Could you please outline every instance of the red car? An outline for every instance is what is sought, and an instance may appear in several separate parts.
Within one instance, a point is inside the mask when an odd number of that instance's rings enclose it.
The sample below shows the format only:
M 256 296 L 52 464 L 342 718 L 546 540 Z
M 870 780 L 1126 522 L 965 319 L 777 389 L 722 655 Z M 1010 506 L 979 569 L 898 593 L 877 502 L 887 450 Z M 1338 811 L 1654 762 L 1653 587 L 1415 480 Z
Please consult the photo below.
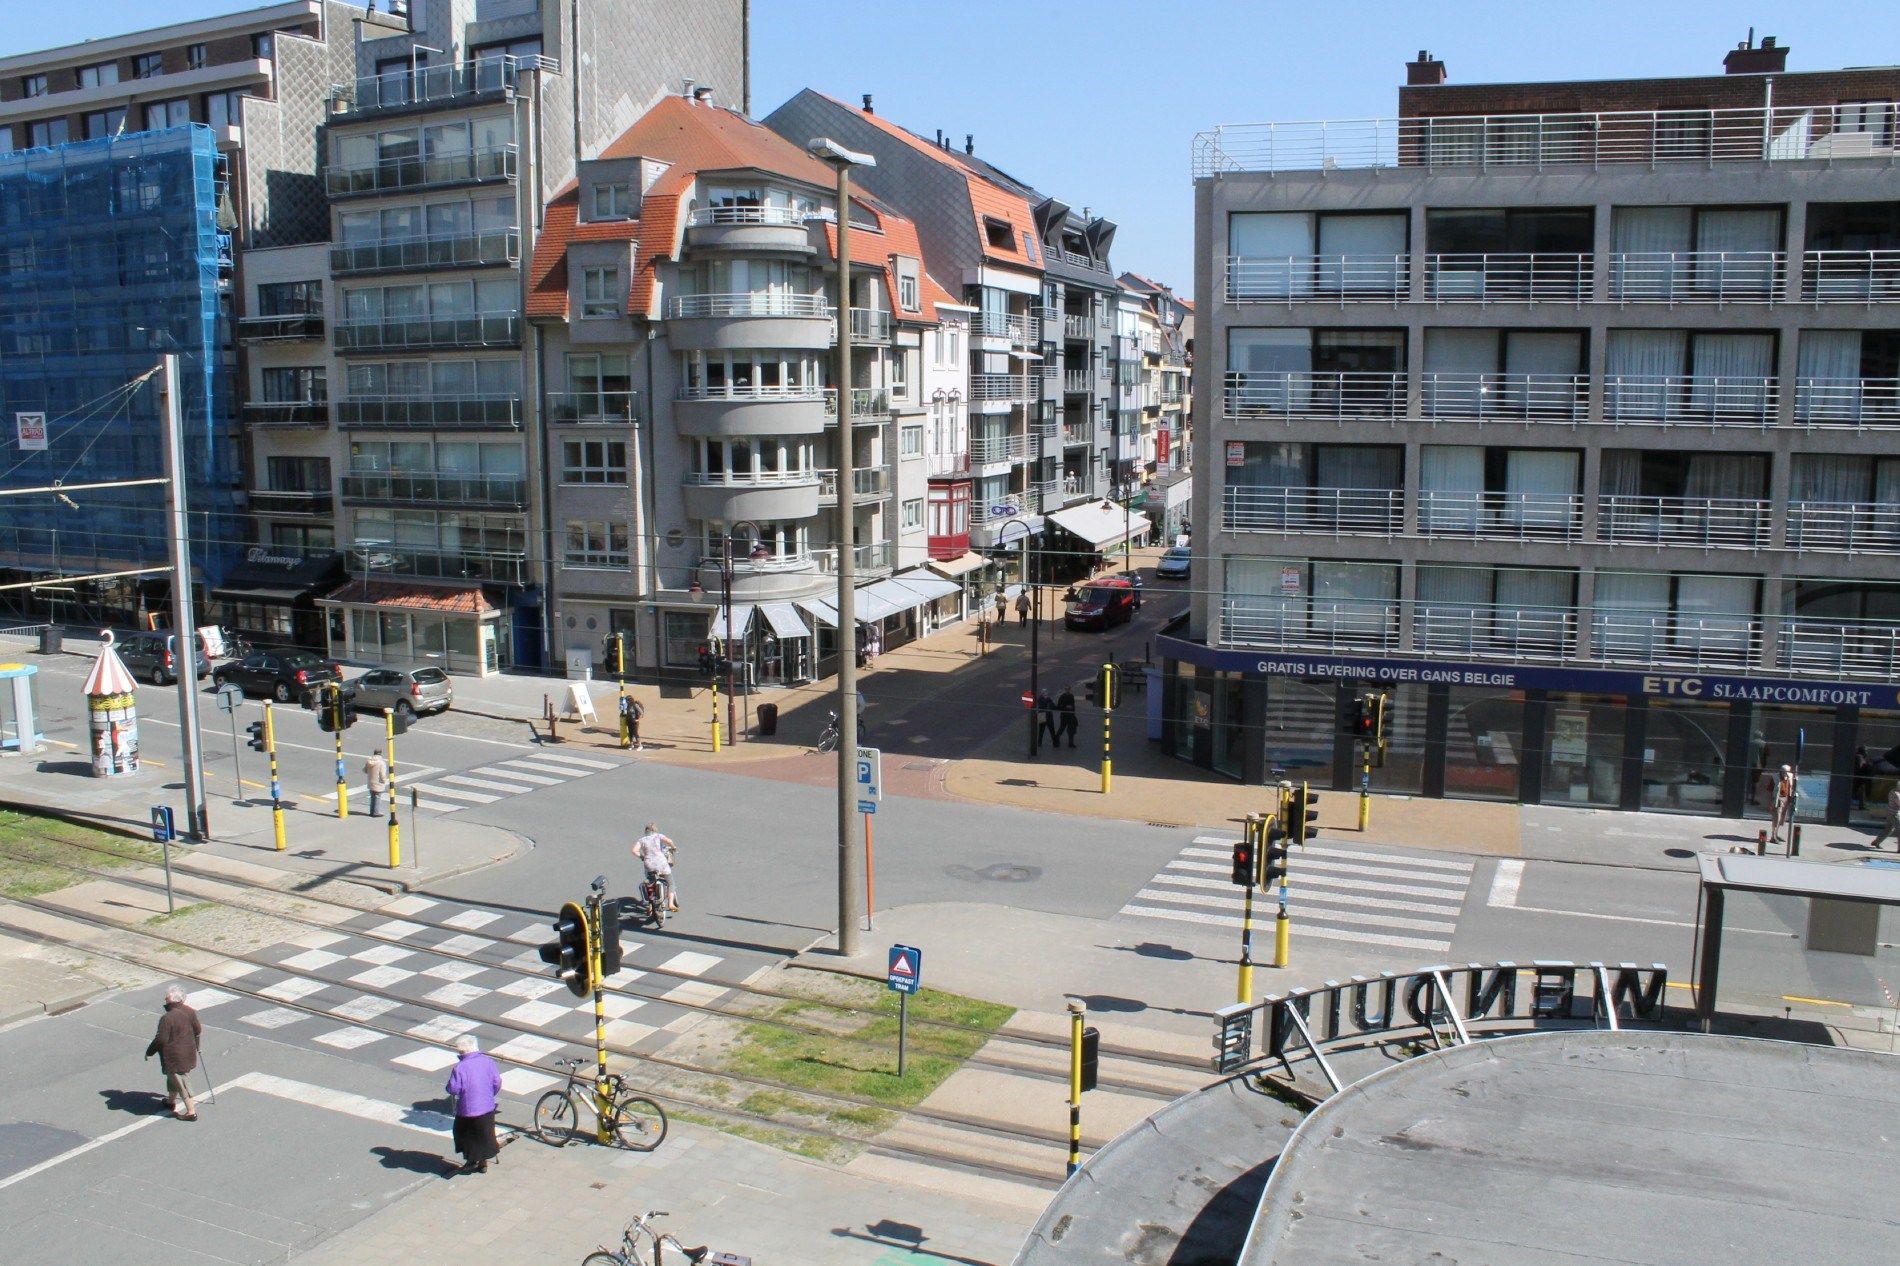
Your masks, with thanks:
M 1065 626 L 1072 629 L 1107 629 L 1116 624 L 1131 620 L 1138 604 L 1138 597 L 1133 583 L 1126 577 L 1112 577 L 1091 581 L 1077 589 L 1065 612 Z

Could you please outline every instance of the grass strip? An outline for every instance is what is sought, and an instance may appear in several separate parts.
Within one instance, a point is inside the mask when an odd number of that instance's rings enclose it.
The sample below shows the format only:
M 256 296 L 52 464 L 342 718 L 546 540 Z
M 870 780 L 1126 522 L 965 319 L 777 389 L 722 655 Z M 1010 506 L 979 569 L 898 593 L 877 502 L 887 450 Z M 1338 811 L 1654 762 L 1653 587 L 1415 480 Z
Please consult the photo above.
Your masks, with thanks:
M 154 844 L 45 816 L 8 809 L 0 811 L 0 849 L 13 856 L 0 857 L 0 895 L 19 898 L 37 897 L 85 882 L 90 877 L 63 868 L 66 864 L 96 870 L 110 870 L 161 861 L 160 849 Z M 106 856 L 88 849 L 101 848 L 124 857 Z

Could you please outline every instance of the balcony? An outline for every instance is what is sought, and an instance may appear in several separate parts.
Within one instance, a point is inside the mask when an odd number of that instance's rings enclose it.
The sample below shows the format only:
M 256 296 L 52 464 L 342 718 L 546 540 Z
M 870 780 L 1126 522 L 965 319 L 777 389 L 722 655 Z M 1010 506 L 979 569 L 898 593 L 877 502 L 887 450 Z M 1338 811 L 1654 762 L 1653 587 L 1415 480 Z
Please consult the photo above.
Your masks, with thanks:
M 850 332 L 853 343 L 887 343 L 891 340 L 892 315 L 888 310 L 859 308 L 850 308 Z
M 874 542 L 855 546 L 851 555 L 855 574 L 861 576 L 871 573 L 892 570 L 894 551 L 890 542 Z M 816 552 L 812 556 L 821 574 L 836 574 L 838 549 L 834 548 Z
M 1027 403 L 1037 398 L 1037 387 L 1030 374 L 1008 374 L 978 373 L 970 375 L 969 398 L 973 403 Z
M 332 91 L 332 115 L 337 118 L 353 118 L 380 113 L 394 113 L 443 106 L 476 104 L 481 99 L 513 95 L 520 73 L 559 69 L 556 60 L 540 55 L 521 56 L 501 55 L 437 66 L 422 66 L 357 78 L 352 85 L 340 85 Z
M 978 466 L 1009 462 L 1021 462 L 1033 460 L 1036 456 L 1033 437 L 1025 434 L 992 437 L 973 435 L 969 442 L 969 455 L 971 463 Z
M 255 513 L 281 517 L 327 517 L 333 512 L 334 498 L 330 491 L 298 491 L 252 490 L 247 495 L 250 509 Z
M 1530 303 L 1551 302 L 1579 304 L 1591 297 L 1593 258 L 1590 254 L 1549 253 L 1506 253 L 1498 254 L 1435 254 L 1425 257 L 1428 297 L 1435 303 Z
M 748 435 L 766 436 L 821 435 L 828 426 L 835 426 L 835 404 L 828 388 L 798 384 L 765 386 L 748 384 L 713 387 L 682 387 L 675 392 L 674 423 L 685 434 L 733 436 Z M 881 417 L 854 414 L 854 425 L 880 423 Z
M 667 303 L 668 338 L 676 349 L 733 350 L 823 350 L 832 347 L 837 337 L 833 309 L 823 294 L 796 293 L 782 290 L 759 290 L 742 292 L 674 295 Z
M 1064 390 L 1066 394 L 1086 394 L 1091 390 L 1092 386 L 1091 376 L 1088 370 L 1069 370 L 1065 372 L 1063 380 Z
M 980 311 L 970 315 L 971 337 L 1005 339 L 1014 347 L 1026 347 L 1038 340 L 1040 333 L 1040 321 L 1033 316 L 996 311 Z
M 1804 253 L 1802 261 L 1801 296 L 1804 301 L 1819 303 L 1852 303 L 1867 304 L 1900 302 L 1900 249 L 1871 249 L 1867 250 L 1809 251 Z
M 1579 422 L 1587 416 L 1588 380 L 1586 375 L 1499 374 L 1449 374 L 1427 373 L 1422 375 L 1421 410 L 1425 417 L 1447 419 Z
M 1866 132 L 1864 112 L 1851 105 L 1756 107 L 1729 109 L 1485 115 L 1310 121 L 1225 125 L 1195 135 L 1191 147 L 1191 172 L 1195 179 L 1225 174 L 1406 167 L 1534 174 L 1547 168 L 1588 168 L 1611 164 L 1766 162 L 1811 159 L 1876 159 L 1892 164 L 1895 152 L 1882 133 Z
M 408 548 L 381 541 L 357 541 L 350 546 L 351 567 L 355 572 L 372 576 L 400 576 L 430 579 L 486 581 L 517 586 L 524 584 L 529 573 L 526 553 L 511 551 L 446 552 Z
M 1396 304 L 1407 298 L 1409 256 L 1402 254 L 1388 256 L 1372 255 L 1262 257 L 1228 256 L 1225 266 L 1225 299 L 1232 304 L 1316 302 L 1338 303 L 1369 302 Z
M 1608 543 L 1701 548 L 1765 548 L 1769 537 L 1769 502 L 1760 499 L 1669 497 L 1606 495 L 1599 498 L 1597 538 Z
M 1890 622 L 1828 622 L 1792 617 L 1784 621 L 1777 637 L 1775 666 L 1792 671 L 1820 673 L 1833 677 L 1874 677 L 1890 681 L 1900 679 L 1900 625 Z
M 431 156 L 426 159 L 419 155 L 391 157 L 360 165 L 327 167 L 325 174 L 326 190 L 332 199 L 388 192 L 512 181 L 517 173 L 517 149 L 513 144 Z
M 392 271 L 511 266 L 520 259 L 520 236 L 515 228 L 488 232 L 386 239 L 331 247 L 331 272 L 342 275 Z
M 1355 652 L 1396 649 L 1399 643 L 1399 603 L 1374 600 L 1320 600 L 1228 597 L 1223 600 L 1221 611 L 1222 645 L 1277 649 L 1301 648 Z
M 769 291 L 752 291 L 735 293 L 679 295 L 668 302 L 667 316 L 672 319 L 736 319 L 757 317 L 808 318 L 832 318 L 832 308 L 824 295 Z
M 1603 422 L 1616 424 L 1715 426 L 1728 425 L 1767 427 L 1777 422 L 1777 384 L 1773 378 L 1735 377 L 1609 375 L 1604 380 Z
M 815 248 L 806 224 L 813 219 L 825 216 L 781 205 L 697 207 L 689 214 L 685 236 L 688 248 L 775 251 L 811 255 Z
M 633 426 L 637 420 L 638 392 L 630 391 L 579 392 L 551 393 L 548 398 L 549 420 L 555 423 Z
M 854 505 L 885 501 L 891 494 L 890 470 L 882 467 L 870 467 L 852 470 L 852 478 Z M 820 469 L 816 472 L 819 482 L 818 497 L 821 505 L 836 505 L 838 498 L 837 469 Z
M 255 429 L 308 429 L 328 427 L 330 420 L 329 405 L 325 400 L 282 402 L 269 401 L 246 403 L 243 407 L 243 419 L 246 426 Z
M 755 469 L 747 471 L 691 472 L 683 478 L 684 505 L 689 518 L 705 521 L 785 521 L 811 518 L 819 512 L 819 474 L 811 469 L 776 471 Z
M 518 430 L 520 426 L 520 401 L 515 395 L 447 395 L 427 396 L 350 396 L 336 402 L 339 425 L 349 428 L 500 430 Z
M 1063 479 L 1034 482 L 1030 488 L 1030 504 L 1046 514 L 1062 509 L 1078 495 L 1075 490 L 1078 485 Z
M 1612 301 L 1623 303 L 1698 304 L 1772 304 L 1780 297 L 1786 274 L 1786 255 L 1781 252 L 1635 252 L 1610 255 L 1610 284 Z
M 1065 314 L 1062 320 L 1063 337 L 1067 340 L 1089 341 L 1093 335 L 1092 319 L 1086 314 Z
M 334 330 L 336 348 L 339 353 L 386 352 L 448 348 L 518 347 L 520 343 L 520 321 L 516 313 L 490 313 L 459 316 L 396 318 L 338 323 Z
M 1414 645 L 1419 651 L 1484 659 L 1552 658 L 1575 659 L 1577 646 L 1578 612 L 1567 609 L 1503 607 L 1487 604 L 1419 602 L 1414 605 Z
M 1805 377 L 1796 379 L 1794 414 L 1797 424 L 1811 427 L 1868 428 L 1888 428 L 1900 426 L 1900 379 L 1837 379 Z
M 321 311 L 303 313 L 292 313 L 238 318 L 235 332 L 238 340 L 244 342 L 285 341 L 322 339 L 326 325 Z
M 527 481 L 520 476 L 391 471 L 387 472 L 353 472 L 343 476 L 342 495 L 345 502 L 384 504 L 451 504 L 518 510 L 526 505 Z
M 698 207 L 690 212 L 687 228 L 702 228 L 730 226 L 794 227 L 801 228 L 815 216 L 810 212 L 783 205 L 741 205 L 731 206 Z
M 1269 417 L 1316 417 L 1340 420 L 1398 420 L 1404 416 L 1406 388 L 1404 373 L 1284 371 L 1228 374 L 1224 391 L 1225 417 L 1238 420 Z
M 1900 552 L 1900 506 L 1882 502 L 1834 502 L 1803 500 L 1789 502 L 1786 545 L 1789 549 L 1889 553 Z
M 1373 489 L 1229 486 L 1223 490 L 1222 528 L 1230 532 L 1246 532 L 1394 536 L 1402 530 L 1404 493 L 1399 489 Z
M 879 425 L 888 420 L 890 413 L 890 401 L 888 391 L 872 388 L 853 388 L 850 393 L 849 407 L 852 413 L 852 426 Z M 832 419 L 827 425 L 834 425 L 838 409 L 838 394 L 836 389 L 827 389 L 825 395 L 826 414 Z
M 1761 645 L 1761 624 L 1753 615 L 1688 616 L 1679 613 L 1632 611 L 1595 611 L 1589 616 L 1594 658 L 1603 662 L 1684 666 L 1698 668 L 1751 666 L 1758 661 Z
M 1574 542 L 1582 539 L 1582 498 L 1575 494 L 1436 490 L 1423 488 L 1418 495 L 1418 533 L 1423 536 L 1509 540 Z
M 1093 425 L 1086 421 L 1063 421 L 1060 430 L 1062 443 L 1066 446 L 1087 446 L 1093 443 Z

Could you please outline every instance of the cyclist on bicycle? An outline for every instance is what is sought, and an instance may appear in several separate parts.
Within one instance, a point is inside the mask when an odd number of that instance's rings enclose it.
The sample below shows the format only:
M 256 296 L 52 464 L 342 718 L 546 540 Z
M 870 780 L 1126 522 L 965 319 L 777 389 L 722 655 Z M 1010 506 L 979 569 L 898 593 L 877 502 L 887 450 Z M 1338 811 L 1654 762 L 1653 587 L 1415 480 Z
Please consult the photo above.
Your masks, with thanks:
M 649 822 L 645 827 L 645 833 L 634 842 L 631 851 L 644 867 L 647 879 L 660 885 L 669 911 L 678 912 L 677 891 L 674 883 L 672 862 L 677 850 L 675 842 L 660 832 L 655 824 Z

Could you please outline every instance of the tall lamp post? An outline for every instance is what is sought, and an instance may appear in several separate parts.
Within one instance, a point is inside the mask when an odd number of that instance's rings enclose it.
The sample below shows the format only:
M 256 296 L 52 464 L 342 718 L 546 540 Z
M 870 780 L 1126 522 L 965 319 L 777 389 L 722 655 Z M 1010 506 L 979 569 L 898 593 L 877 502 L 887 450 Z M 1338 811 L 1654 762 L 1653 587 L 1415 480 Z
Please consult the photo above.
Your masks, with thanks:
M 740 733 L 737 725 L 734 668 L 731 644 L 737 634 L 732 622 L 733 558 L 733 537 L 742 528 L 749 529 L 754 544 L 748 556 L 756 561 L 765 553 L 760 526 L 749 520 L 740 520 L 729 524 L 724 534 L 721 568 L 723 619 L 725 634 L 723 641 L 727 683 L 727 729 L 730 741 L 737 743 Z
M 1033 759 L 1039 754 L 1040 730 L 1038 721 L 1039 689 L 1039 632 L 1041 621 L 1038 552 L 1034 544 L 1034 534 L 1022 517 L 1011 517 L 997 527 L 998 544 L 1006 546 L 1005 531 L 1012 523 L 1021 526 L 1024 534 L 1018 538 L 1024 542 L 1024 584 L 1031 592 L 1031 667 L 1028 754 Z
M 850 320 L 850 168 L 875 166 L 874 156 L 851 151 L 830 138 L 814 138 L 808 142 L 809 153 L 836 170 L 837 301 L 835 308 L 837 358 L 836 381 L 839 432 L 837 470 L 837 594 L 838 642 L 837 709 L 840 738 L 837 750 L 838 954 L 849 957 L 859 953 L 860 941 L 856 900 L 861 887 L 860 819 L 856 801 L 856 767 L 858 743 L 854 572 L 852 372 Z

